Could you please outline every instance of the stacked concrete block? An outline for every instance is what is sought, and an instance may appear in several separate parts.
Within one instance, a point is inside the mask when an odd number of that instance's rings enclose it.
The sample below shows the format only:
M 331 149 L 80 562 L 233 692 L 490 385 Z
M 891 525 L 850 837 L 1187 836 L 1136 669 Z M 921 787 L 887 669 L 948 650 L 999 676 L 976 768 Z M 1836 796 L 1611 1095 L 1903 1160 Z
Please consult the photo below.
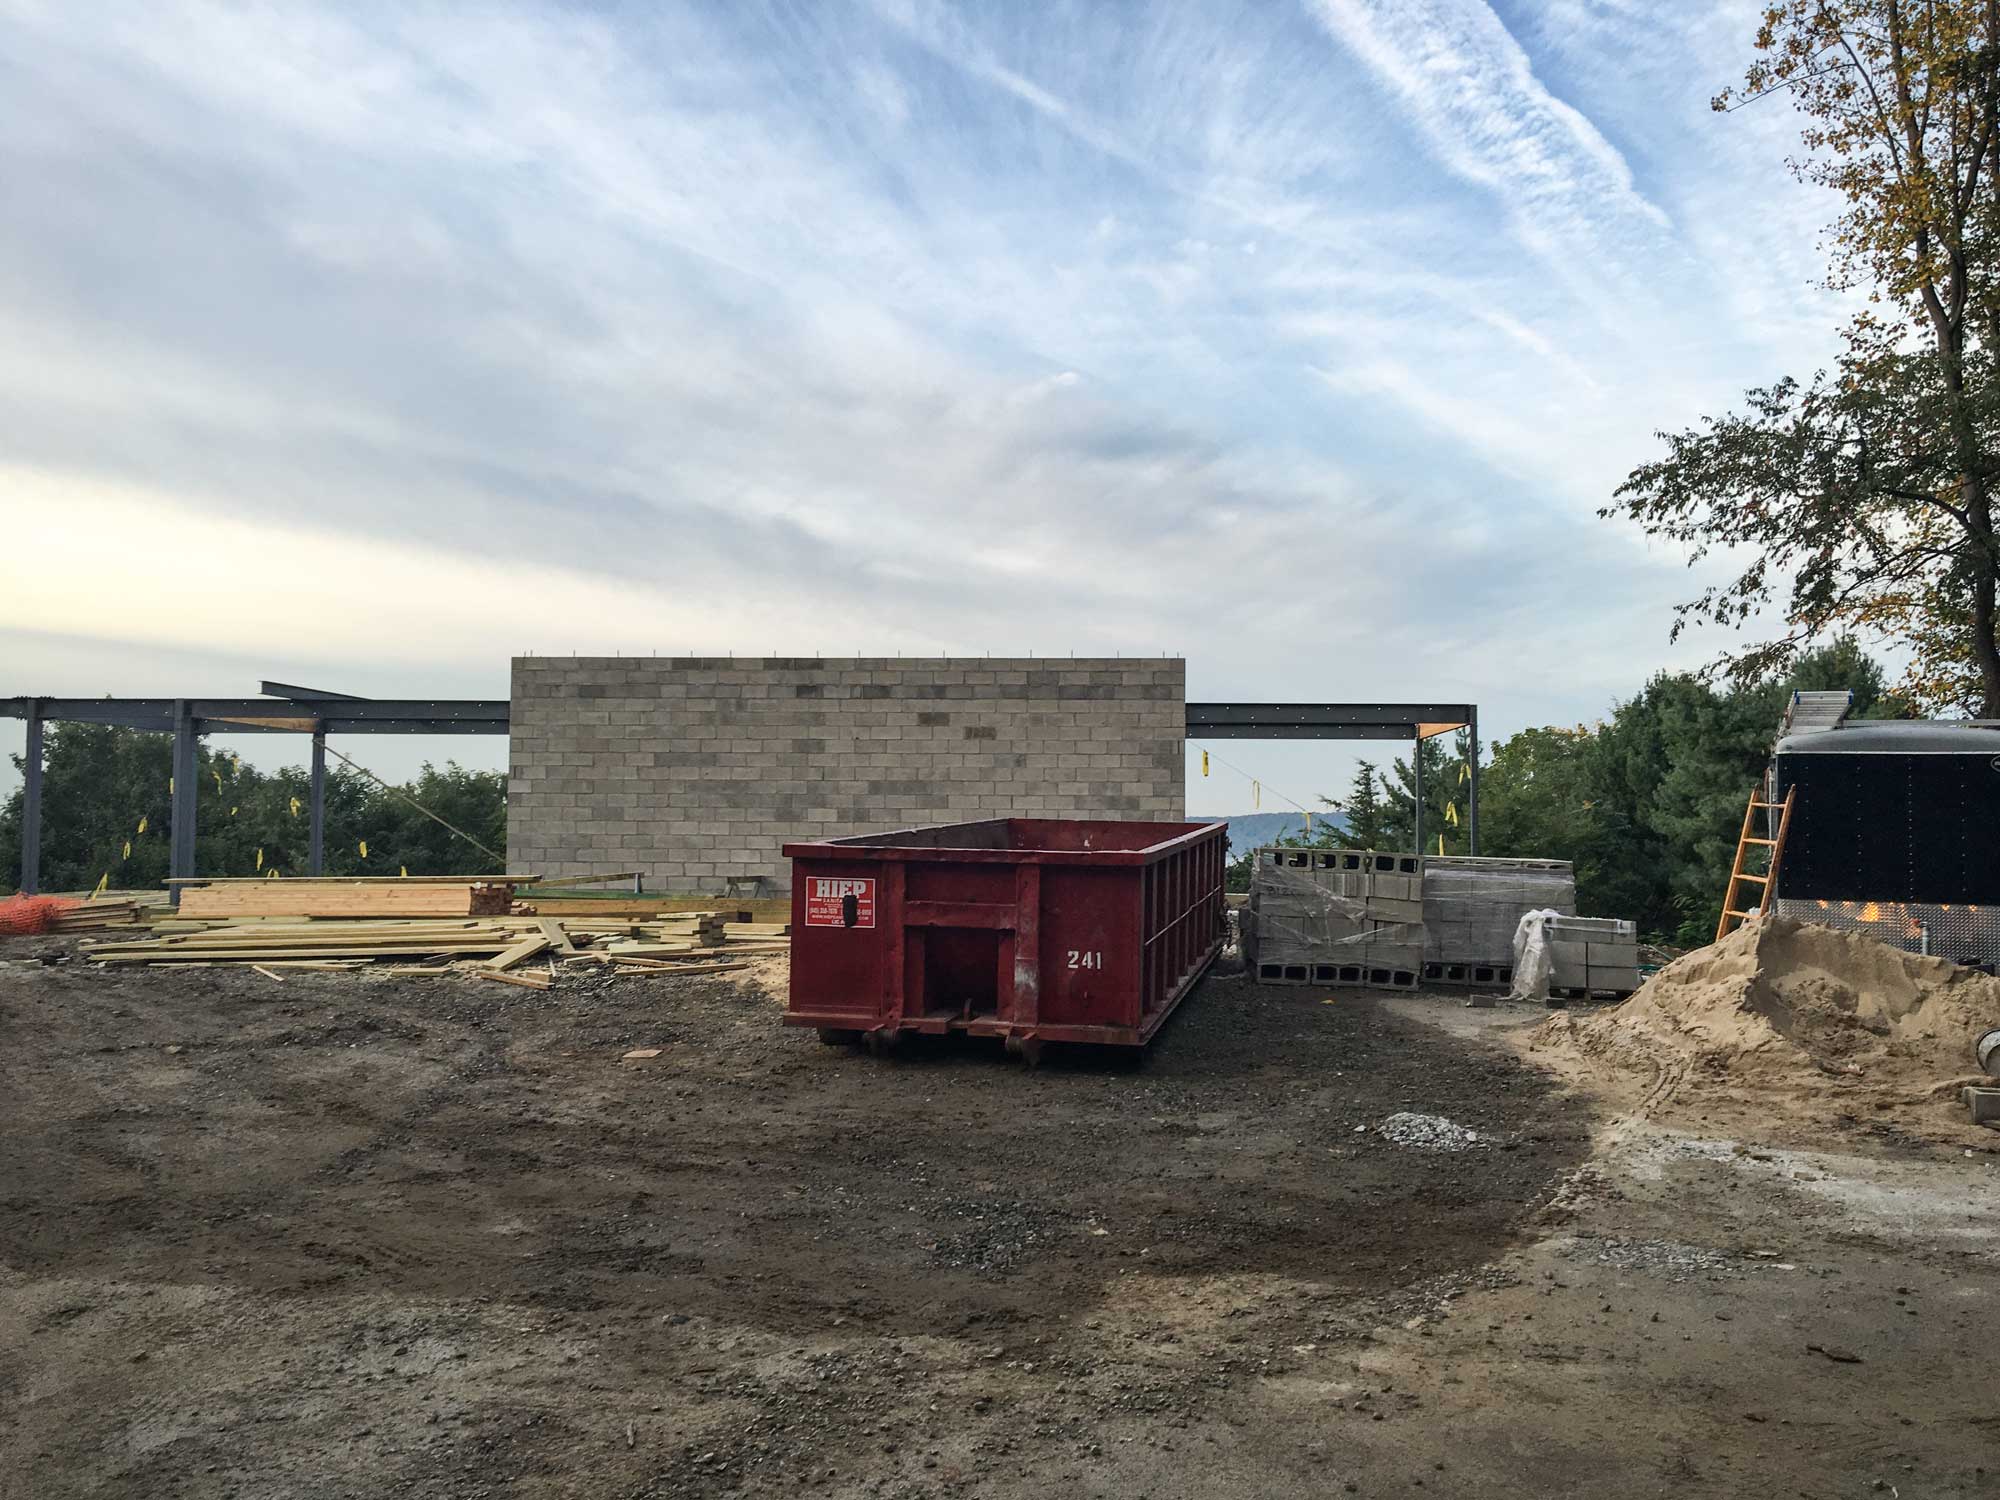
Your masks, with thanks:
M 1547 929 L 1552 963 L 1549 986 L 1552 993 L 1629 995 L 1638 988 L 1636 927 L 1633 922 L 1616 919 L 1564 916 L 1552 920 Z
M 522 658 L 513 660 L 508 864 L 551 876 L 643 871 L 650 889 L 721 894 L 733 878 L 762 877 L 775 895 L 789 888 L 789 865 L 777 851 L 784 842 L 996 817 L 1180 820 L 1184 815 L 1185 671 L 1178 659 Z
M 1421 972 L 1424 945 L 1420 862 L 1416 856 L 1360 851 L 1273 848 L 1255 852 L 1249 907 L 1244 914 L 1245 958 L 1251 973 L 1260 983 L 1338 985 L 1414 988 Z
M 1435 856 L 1424 859 L 1423 913 L 1426 942 L 1424 976 L 1429 982 L 1503 988 L 1513 981 L 1513 939 L 1522 915 L 1531 910 L 1553 910 L 1567 915 L 1575 913 L 1574 867 L 1567 861 L 1504 858 Z

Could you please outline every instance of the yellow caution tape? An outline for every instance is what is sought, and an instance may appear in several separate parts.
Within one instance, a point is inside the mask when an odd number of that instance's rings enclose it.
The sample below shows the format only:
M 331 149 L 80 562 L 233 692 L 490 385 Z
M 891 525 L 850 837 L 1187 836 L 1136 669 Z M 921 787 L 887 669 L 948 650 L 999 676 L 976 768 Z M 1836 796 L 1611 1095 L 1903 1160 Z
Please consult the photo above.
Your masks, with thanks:
M 364 859 L 368 857 L 368 850 L 366 840 L 359 841 L 358 847 L 360 855 Z
M 255 852 L 255 869 L 260 870 L 263 868 L 264 860 L 262 850 L 260 846 Z
M 132 846 L 129 839 L 124 842 L 122 852 L 121 859 L 130 860 Z
M 222 793 L 223 787 L 222 780 L 219 769 L 212 769 L 212 774 L 214 778 L 218 794 Z
M 296 819 L 299 815 L 301 807 L 301 800 L 295 796 L 290 798 L 290 815 Z
M 106 892 L 109 884 L 109 873 L 106 872 L 92 891 L 90 899 L 95 899 L 95 897 Z
M 148 824 L 148 820 L 147 816 L 143 815 L 138 822 L 136 831 L 138 835 L 142 835 L 146 832 Z
M 408 875 L 407 866 L 399 866 L 399 873 L 400 877 L 407 878 Z
M 238 807 L 233 805 L 230 809 L 229 816 L 233 818 L 237 816 L 238 812 Z
M 1460 821 L 1458 812 L 1455 803 L 1447 803 L 1445 810 L 1445 820 L 1454 826 L 1458 826 Z
M 1205 749 L 1201 755 L 1201 773 L 1204 778 L 1208 777 L 1210 773 L 1209 768 L 1209 754 Z
M 270 879 L 274 879 L 279 878 L 280 872 L 275 866 L 267 872 L 265 878 Z
M 174 792 L 174 778 L 170 776 L 168 787 L 170 798 Z
M 1438 853 L 1440 857 L 1445 856 L 1445 838 L 1443 834 L 1438 834 Z

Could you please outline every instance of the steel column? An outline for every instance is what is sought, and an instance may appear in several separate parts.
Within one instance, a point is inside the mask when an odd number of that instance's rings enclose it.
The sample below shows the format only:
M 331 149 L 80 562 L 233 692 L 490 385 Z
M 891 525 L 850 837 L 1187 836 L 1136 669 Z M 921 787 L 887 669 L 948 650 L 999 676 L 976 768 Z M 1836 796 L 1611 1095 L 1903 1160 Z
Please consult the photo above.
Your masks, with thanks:
M 1424 798 L 1425 794 L 1421 758 L 1424 741 L 1420 734 L 1413 742 L 1412 770 L 1414 801 L 1415 852 L 1421 857 L 1424 852 Z
M 319 876 L 323 873 L 324 841 L 325 741 L 324 731 L 312 734 L 311 747 L 309 803 L 309 875 Z
M 1476 856 L 1479 852 L 1479 769 L 1481 752 L 1476 705 L 1472 710 L 1469 728 L 1471 751 L 1468 814 L 1468 832 L 1469 854 Z
M 170 876 L 182 879 L 194 876 L 197 799 L 199 790 L 197 767 L 197 722 L 192 713 L 189 700 L 175 700 L 174 731 L 172 762 L 170 833 Z M 172 898 L 178 906 L 180 887 L 175 886 Z
M 24 761 L 24 795 L 21 837 L 21 860 L 20 891 L 28 896 L 39 892 L 39 875 L 43 762 L 43 724 L 37 700 L 30 700 L 26 724 L 26 743 Z

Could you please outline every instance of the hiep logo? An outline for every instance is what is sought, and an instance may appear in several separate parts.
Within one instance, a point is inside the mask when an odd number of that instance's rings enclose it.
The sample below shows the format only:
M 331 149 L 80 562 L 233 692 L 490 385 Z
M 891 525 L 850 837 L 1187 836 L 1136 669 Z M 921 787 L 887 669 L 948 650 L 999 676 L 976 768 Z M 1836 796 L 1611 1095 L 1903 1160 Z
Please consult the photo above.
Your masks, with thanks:
M 806 883 L 805 922 L 806 927 L 826 927 L 871 929 L 875 927 L 875 896 L 876 882 L 873 878 L 811 877 Z

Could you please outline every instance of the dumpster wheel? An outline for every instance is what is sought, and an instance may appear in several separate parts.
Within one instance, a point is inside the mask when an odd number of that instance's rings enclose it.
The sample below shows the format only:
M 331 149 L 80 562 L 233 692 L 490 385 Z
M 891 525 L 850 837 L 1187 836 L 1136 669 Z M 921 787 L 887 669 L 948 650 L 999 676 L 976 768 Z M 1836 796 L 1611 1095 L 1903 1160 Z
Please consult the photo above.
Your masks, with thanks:
M 822 1027 L 817 1030 L 818 1041 L 823 1045 L 831 1047 L 838 1046 L 853 1046 L 861 1040 L 861 1033 L 857 1030 L 851 1029 Z
M 871 1056 L 882 1057 L 890 1055 L 895 1051 L 900 1038 L 898 1032 L 880 1029 L 867 1031 L 862 1038 Z
M 1031 1068 L 1037 1067 L 1041 1058 L 1043 1045 L 1040 1039 L 1009 1033 L 1004 1039 L 1004 1047 L 1008 1054 L 1019 1059 L 1027 1066 Z

